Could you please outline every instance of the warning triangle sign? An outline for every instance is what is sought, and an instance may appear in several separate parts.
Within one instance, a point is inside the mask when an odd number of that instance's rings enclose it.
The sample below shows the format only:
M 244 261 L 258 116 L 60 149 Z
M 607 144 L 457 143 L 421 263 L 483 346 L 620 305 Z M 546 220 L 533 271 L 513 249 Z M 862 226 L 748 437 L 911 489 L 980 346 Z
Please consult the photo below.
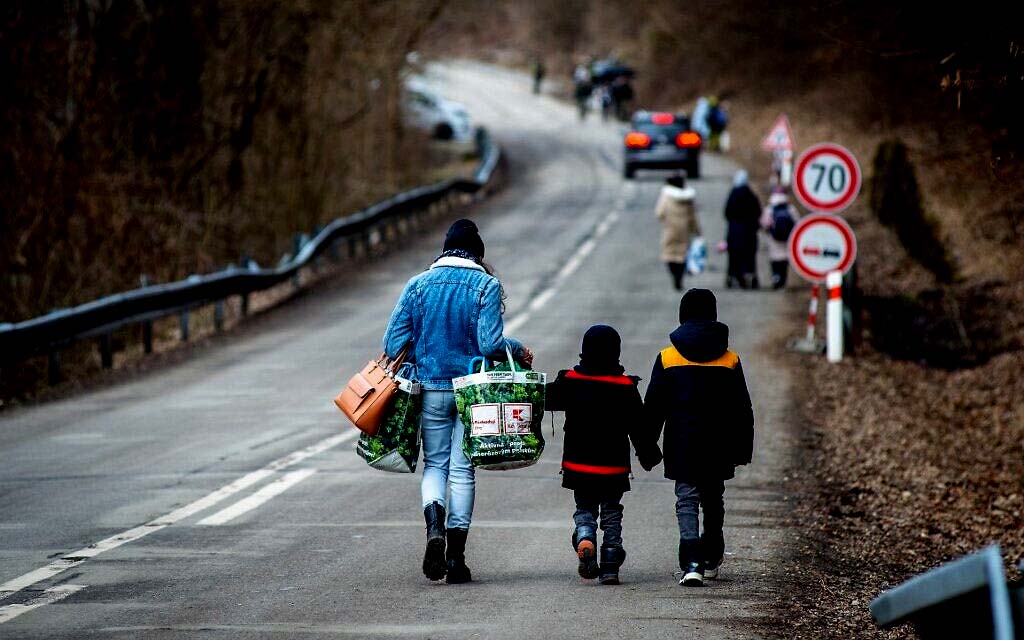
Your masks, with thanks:
M 792 133 L 787 115 L 783 114 L 778 117 L 767 136 L 762 140 L 762 148 L 767 151 L 786 150 L 793 150 L 795 146 Z

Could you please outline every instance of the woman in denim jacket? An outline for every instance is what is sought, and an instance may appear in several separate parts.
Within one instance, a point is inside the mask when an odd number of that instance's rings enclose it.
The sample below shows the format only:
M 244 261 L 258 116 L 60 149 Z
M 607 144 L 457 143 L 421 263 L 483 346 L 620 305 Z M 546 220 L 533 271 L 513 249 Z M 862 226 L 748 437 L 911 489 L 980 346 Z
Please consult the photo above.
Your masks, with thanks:
M 409 280 L 390 319 L 383 341 L 387 355 L 393 358 L 409 343 L 410 348 L 407 360 L 415 365 L 417 378 L 424 390 L 422 423 L 424 467 L 421 489 L 427 535 L 423 572 L 431 581 L 445 578 L 449 584 L 471 581 L 464 553 L 475 497 L 474 469 L 462 451 L 463 427 L 457 413 L 452 386 L 452 379 L 466 374 L 472 360 L 477 357 L 505 360 L 507 346 L 515 358 L 530 365 L 534 354 L 518 341 L 503 336 L 503 293 L 501 284 L 483 261 L 484 246 L 474 222 L 463 219 L 455 222 L 447 233 L 442 253 L 427 270 Z M 450 484 L 451 502 L 445 501 Z M 449 511 L 445 523 L 446 503 Z

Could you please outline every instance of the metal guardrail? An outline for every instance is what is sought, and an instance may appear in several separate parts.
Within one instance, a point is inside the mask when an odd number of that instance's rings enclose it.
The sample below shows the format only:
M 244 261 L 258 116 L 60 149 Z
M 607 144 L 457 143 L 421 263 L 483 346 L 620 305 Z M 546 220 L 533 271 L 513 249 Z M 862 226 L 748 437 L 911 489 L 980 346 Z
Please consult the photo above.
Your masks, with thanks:
M 870 612 L 880 627 L 889 628 L 906 623 L 912 624 L 919 637 L 925 640 L 951 638 L 990 638 L 994 640 L 1012 640 L 1024 638 L 1024 593 L 1020 585 L 1007 586 L 1000 549 L 996 544 L 917 576 L 885 592 L 870 603 Z
M 294 256 L 287 256 L 275 268 L 261 268 L 252 263 L 239 267 L 232 265 L 221 271 L 203 275 L 194 275 L 179 281 L 142 287 L 108 296 L 71 308 L 58 310 L 42 316 L 20 322 L 0 324 L 0 363 L 9 365 L 37 355 L 49 354 L 51 383 L 57 376 L 59 350 L 77 341 L 99 337 L 103 367 L 111 365 L 110 333 L 130 324 L 144 323 L 145 351 L 150 353 L 152 346 L 152 321 L 210 304 L 215 304 L 215 324 L 222 322 L 222 301 L 230 296 L 241 295 L 243 314 L 247 312 L 249 294 L 269 288 L 296 277 L 303 268 L 315 266 L 315 261 L 326 252 L 334 253 L 339 242 L 344 239 L 369 246 L 372 231 L 422 211 L 454 194 L 470 194 L 478 192 L 490 181 L 500 157 L 500 150 L 484 129 L 477 129 L 476 142 L 481 161 L 471 178 L 454 178 L 406 191 L 355 213 L 334 220 L 298 246 Z M 188 336 L 187 315 L 182 315 L 182 339 Z

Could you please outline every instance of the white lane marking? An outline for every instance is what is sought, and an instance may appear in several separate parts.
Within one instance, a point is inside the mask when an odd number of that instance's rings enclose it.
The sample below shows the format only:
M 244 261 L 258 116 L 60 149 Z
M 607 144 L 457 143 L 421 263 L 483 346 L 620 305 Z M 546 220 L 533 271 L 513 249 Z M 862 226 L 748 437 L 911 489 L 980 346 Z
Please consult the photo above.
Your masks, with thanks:
M 23 603 L 7 605 L 0 608 L 0 624 L 8 622 L 23 614 L 40 607 L 57 602 L 85 588 L 84 585 L 65 584 L 46 589 L 37 596 Z
M 286 474 L 279 479 L 263 487 L 253 494 L 199 521 L 197 525 L 213 526 L 222 525 L 245 513 L 254 509 L 302 481 L 316 473 L 317 469 L 303 469 Z
M 609 232 L 612 227 L 620 218 L 620 210 L 624 208 L 625 204 L 624 200 L 620 200 L 608 215 L 595 227 L 592 236 L 582 243 L 559 270 L 549 285 L 542 291 L 528 304 L 526 308 L 505 324 L 505 330 L 509 335 L 515 332 L 523 326 L 554 297 L 559 289 L 578 269 L 597 246 L 599 240 Z
M 40 568 L 8 581 L 0 585 L 0 599 L 75 567 L 90 558 L 155 532 L 214 505 L 279 471 L 355 438 L 360 432 L 354 429 L 325 439 L 273 461 L 267 465 L 228 484 L 195 501 L 144 524 L 114 535 L 89 546 L 68 554 Z

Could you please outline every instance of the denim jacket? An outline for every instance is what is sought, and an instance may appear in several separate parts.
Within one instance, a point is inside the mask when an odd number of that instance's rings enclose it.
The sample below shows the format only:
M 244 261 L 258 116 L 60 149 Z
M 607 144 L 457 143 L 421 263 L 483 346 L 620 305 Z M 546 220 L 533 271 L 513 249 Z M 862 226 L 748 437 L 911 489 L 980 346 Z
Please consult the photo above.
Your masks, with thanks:
M 394 358 L 407 343 L 412 343 L 412 350 L 407 359 L 415 364 L 417 378 L 425 390 L 451 390 L 453 378 L 466 375 L 472 359 L 481 356 L 497 360 L 506 360 L 506 344 L 516 359 L 523 358 L 523 346 L 519 341 L 503 337 L 501 283 L 472 260 L 455 257 L 441 257 L 427 270 L 409 280 L 393 312 L 383 339 L 385 353 Z

